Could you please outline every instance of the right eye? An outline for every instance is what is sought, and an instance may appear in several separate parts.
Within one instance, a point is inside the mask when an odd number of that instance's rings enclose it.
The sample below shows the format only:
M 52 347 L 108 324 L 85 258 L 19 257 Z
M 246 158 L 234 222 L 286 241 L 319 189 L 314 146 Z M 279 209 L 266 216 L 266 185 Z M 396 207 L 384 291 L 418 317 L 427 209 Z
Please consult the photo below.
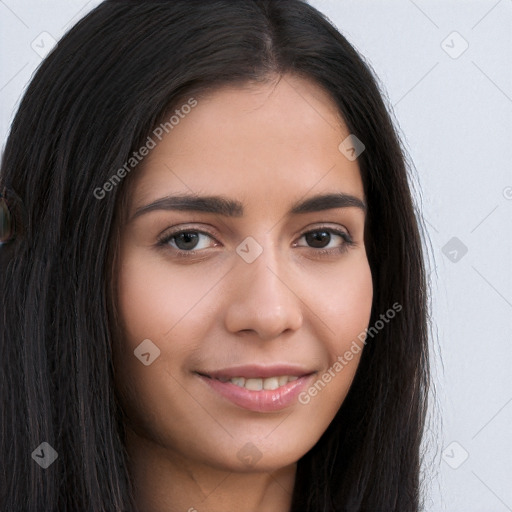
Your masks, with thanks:
M 191 229 L 182 229 L 177 231 L 168 232 L 158 239 L 158 246 L 163 247 L 169 247 L 175 251 L 179 251 L 179 256 L 185 256 L 192 255 L 196 255 L 196 251 L 201 251 L 208 248 L 207 239 L 212 239 L 219 244 L 211 234 L 203 231 Z

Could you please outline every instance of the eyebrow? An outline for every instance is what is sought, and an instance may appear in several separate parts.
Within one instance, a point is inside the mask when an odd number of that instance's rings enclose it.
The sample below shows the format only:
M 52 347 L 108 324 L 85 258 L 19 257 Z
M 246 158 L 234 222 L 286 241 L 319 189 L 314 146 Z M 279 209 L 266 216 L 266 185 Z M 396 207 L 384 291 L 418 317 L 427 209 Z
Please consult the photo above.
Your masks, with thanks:
M 228 217 L 242 217 L 244 214 L 244 205 L 239 201 L 220 196 L 177 195 L 163 197 L 149 204 L 138 208 L 131 217 L 130 222 L 147 213 L 157 210 L 169 210 L 202 212 L 216 214 Z M 366 213 L 367 209 L 365 202 L 355 196 L 343 193 L 329 193 L 316 195 L 304 200 L 297 201 L 289 211 L 289 215 L 309 213 L 338 208 L 346 208 L 353 207 L 358 208 Z

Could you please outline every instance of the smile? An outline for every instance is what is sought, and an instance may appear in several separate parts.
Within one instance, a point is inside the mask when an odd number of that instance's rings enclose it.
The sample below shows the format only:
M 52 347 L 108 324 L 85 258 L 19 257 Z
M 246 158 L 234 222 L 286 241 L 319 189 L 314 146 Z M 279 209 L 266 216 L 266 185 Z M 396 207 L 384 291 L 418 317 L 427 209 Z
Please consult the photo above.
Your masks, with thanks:
M 287 373 L 277 371 L 273 375 L 268 373 L 273 370 L 269 368 L 263 370 L 252 367 L 243 371 L 242 368 L 219 372 L 206 373 L 194 372 L 209 388 L 215 395 L 223 400 L 227 400 L 238 407 L 257 412 L 276 412 L 291 406 L 298 402 L 297 398 L 301 391 L 305 389 L 310 379 L 317 372 L 305 372 L 304 370 L 292 369 Z

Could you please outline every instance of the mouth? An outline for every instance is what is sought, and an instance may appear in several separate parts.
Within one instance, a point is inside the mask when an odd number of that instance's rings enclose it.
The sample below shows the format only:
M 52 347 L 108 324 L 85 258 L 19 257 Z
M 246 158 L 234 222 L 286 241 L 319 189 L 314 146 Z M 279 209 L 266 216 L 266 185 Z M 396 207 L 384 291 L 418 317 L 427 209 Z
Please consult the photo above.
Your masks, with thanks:
M 318 372 L 297 367 L 283 366 L 276 367 L 246 366 L 210 372 L 193 372 L 212 390 L 218 395 L 241 408 L 257 412 L 273 412 L 281 410 L 290 406 L 297 402 L 298 395 L 306 386 L 312 376 Z

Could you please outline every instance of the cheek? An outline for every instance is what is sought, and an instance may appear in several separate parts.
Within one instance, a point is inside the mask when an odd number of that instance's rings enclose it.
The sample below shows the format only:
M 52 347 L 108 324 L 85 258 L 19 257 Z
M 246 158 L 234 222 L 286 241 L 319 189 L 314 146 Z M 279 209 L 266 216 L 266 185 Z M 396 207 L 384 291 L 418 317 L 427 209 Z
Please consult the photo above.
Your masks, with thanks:
M 141 251 L 127 251 L 123 256 L 123 263 L 119 278 L 118 299 L 120 315 L 124 322 L 124 330 L 128 342 L 140 343 L 144 339 L 153 337 L 160 340 L 174 334 L 185 322 L 190 329 L 201 306 L 201 302 L 215 283 L 215 272 L 202 272 L 201 279 L 197 279 L 197 273 L 192 266 L 181 266 L 178 271 L 170 271 L 169 263 L 162 257 L 149 258 Z
M 347 261 L 343 268 L 336 272 L 337 275 L 327 274 L 310 281 L 315 282 L 315 286 L 310 287 L 306 296 L 308 306 L 318 317 L 317 325 L 325 327 L 322 333 L 324 339 L 328 340 L 329 350 L 332 356 L 342 354 L 368 325 L 371 313 L 373 297 L 373 288 L 371 271 L 366 256 L 357 254 L 353 259 Z
M 315 292 L 309 294 L 307 303 L 314 315 L 318 316 L 316 323 L 318 329 L 317 336 L 324 340 L 324 347 L 329 359 L 328 365 L 317 377 L 310 388 L 299 398 L 299 402 L 311 408 L 311 413 L 326 418 L 333 417 L 345 398 L 356 372 L 364 346 L 364 334 L 370 320 L 373 297 L 373 288 L 371 271 L 366 258 L 358 258 L 338 274 L 340 277 L 333 279 L 332 275 L 324 277 L 314 288 Z
M 122 338 L 115 340 L 113 351 L 116 387 L 124 407 L 130 417 L 144 423 L 148 427 L 155 425 L 155 414 L 160 418 L 165 415 L 159 408 L 162 402 L 180 404 L 180 388 L 182 364 L 196 347 L 195 340 L 201 340 L 209 313 L 204 309 L 205 297 L 216 281 L 211 273 L 203 273 L 200 279 L 193 275 L 193 267 L 184 266 L 177 271 L 171 272 L 164 258 L 148 258 L 147 252 L 135 249 L 121 251 L 122 263 L 118 279 L 117 300 Z M 149 349 L 151 363 L 146 366 L 134 353 L 143 342 Z
M 335 331 L 340 333 L 339 339 L 344 341 L 356 339 L 367 326 L 370 319 L 373 297 L 373 288 L 371 271 L 366 259 L 352 273 L 348 273 L 343 279 L 341 287 L 342 291 L 339 295 L 337 313 L 333 315 L 332 321 Z

